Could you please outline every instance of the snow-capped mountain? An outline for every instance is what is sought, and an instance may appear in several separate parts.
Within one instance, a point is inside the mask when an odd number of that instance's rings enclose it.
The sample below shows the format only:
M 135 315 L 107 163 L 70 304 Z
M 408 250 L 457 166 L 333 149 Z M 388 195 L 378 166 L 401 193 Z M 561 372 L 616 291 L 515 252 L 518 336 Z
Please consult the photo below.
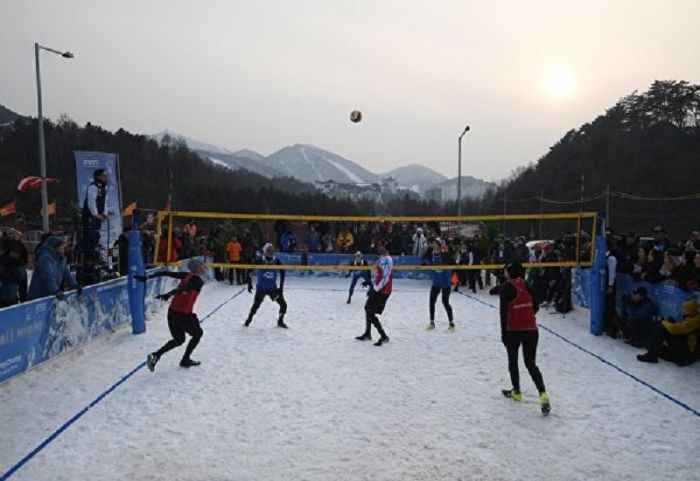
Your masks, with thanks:
M 216 164 L 221 165 L 233 170 L 240 169 L 244 169 L 264 176 L 269 178 L 285 176 L 284 174 L 267 164 L 264 159 L 260 161 L 247 157 L 243 157 L 233 154 L 220 154 L 203 150 L 194 150 L 199 156 Z
M 258 153 L 249 149 L 243 149 L 232 153 L 235 157 L 250 159 L 257 161 L 264 161 L 266 157 Z
M 379 181 L 380 177 L 355 163 L 338 155 L 314 146 L 297 144 L 293 146 L 288 146 L 269 156 L 265 162 L 270 166 L 284 174 L 309 182 L 332 180 L 342 183 L 370 183 Z
M 228 149 L 196 140 L 166 129 L 156 134 L 149 136 L 160 143 L 166 134 L 175 139 L 183 139 L 191 150 L 208 152 L 212 153 L 229 155 L 234 153 Z
M 392 170 L 381 175 L 381 178 L 392 177 L 401 185 L 409 188 L 417 192 L 422 193 L 438 184 L 447 180 L 445 176 L 427 167 L 415 164 L 401 167 Z
M 270 178 L 277 177 L 292 177 L 303 182 L 311 183 L 330 180 L 340 183 L 362 184 L 369 183 L 379 183 L 383 178 L 393 177 L 399 186 L 410 189 L 417 193 L 425 195 L 428 189 L 440 189 L 442 200 L 454 200 L 457 196 L 457 178 L 449 179 L 428 167 L 416 164 L 400 167 L 382 174 L 374 174 L 352 161 L 326 150 L 310 145 L 299 144 L 285 147 L 267 157 L 248 149 L 232 151 L 224 147 L 208 144 L 168 130 L 164 130 L 150 137 L 160 141 L 166 135 L 184 140 L 190 149 L 194 151 L 201 157 L 213 163 L 233 170 L 244 169 Z M 462 197 L 480 197 L 495 184 L 465 175 L 462 179 Z

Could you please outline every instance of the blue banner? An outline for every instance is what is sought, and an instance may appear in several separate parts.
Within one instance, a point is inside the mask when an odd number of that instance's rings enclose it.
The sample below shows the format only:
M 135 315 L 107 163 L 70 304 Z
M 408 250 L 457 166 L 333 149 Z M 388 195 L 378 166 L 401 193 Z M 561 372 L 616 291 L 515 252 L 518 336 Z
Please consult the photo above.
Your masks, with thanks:
M 121 325 L 132 322 L 127 291 L 127 277 L 116 279 L 84 288 L 82 297 L 73 292 L 66 294 L 65 300 L 59 301 L 52 296 L 5 308 L 0 310 L 0 383 L 36 365 L 89 342 L 112 331 Z M 175 287 L 177 280 L 165 277 L 159 277 L 147 281 L 145 288 L 145 301 L 146 319 L 151 318 L 155 311 L 159 311 L 163 303 L 154 299 L 158 295 Z M 205 282 L 214 278 L 209 268 L 203 276 Z M 162 267 L 149 270 L 149 274 L 167 269 Z
M 591 302 L 590 297 L 591 269 L 585 268 L 572 268 L 572 303 L 583 308 L 589 309 Z
M 74 152 L 76 164 L 78 205 L 82 210 L 86 197 L 87 186 L 93 181 L 93 174 L 95 170 L 101 168 L 106 169 L 108 177 L 108 188 L 105 209 L 109 217 L 108 223 L 103 221 L 101 226 L 100 243 L 103 247 L 108 248 L 112 246 L 122 232 L 122 208 L 118 161 L 118 154 L 110 153 L 78 151 Z

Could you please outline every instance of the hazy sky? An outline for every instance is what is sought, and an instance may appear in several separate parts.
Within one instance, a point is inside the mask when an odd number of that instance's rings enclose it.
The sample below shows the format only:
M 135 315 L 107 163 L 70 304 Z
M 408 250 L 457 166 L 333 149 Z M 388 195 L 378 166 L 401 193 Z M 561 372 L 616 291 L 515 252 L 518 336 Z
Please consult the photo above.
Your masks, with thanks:
M 463 141 L 463 173 L 492 180 L 507 176 L 513 168 L 536 160 L 568 130 L 590 120 L 633 90 L 645 90 L 654 79 L 683 79 L 700 84 L 700 0 L 598 0 L 369 1 L 359 0 L 241 1 L 56 1 L 0 0 L 0 103 L 22 114 L 37 115 L 33 42 L 76 53 L 73 61 L 43 52 L 41 65 L 45 116 L 55 118 L 64 111 L 80 124 L 90 121 L 115 131 L 119 126 L 136 133 L 154 133 L 165 128 L 234 150 L 249 148 L 267 155 L 287 145 L 303 142 L 331 150 L 377 173 L 411 163 L 424 164 L 452 178 L 457 175 L 457 138 L 467 123 L 472 128 Z M 353 125 L 347 118 L 353 108 L 363 111 L 364 121 Z

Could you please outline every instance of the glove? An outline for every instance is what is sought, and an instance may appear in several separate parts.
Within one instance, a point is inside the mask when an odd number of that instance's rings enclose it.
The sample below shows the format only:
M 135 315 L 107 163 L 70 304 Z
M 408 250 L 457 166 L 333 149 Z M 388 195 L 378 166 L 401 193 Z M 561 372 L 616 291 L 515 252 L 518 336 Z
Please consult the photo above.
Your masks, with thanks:
M 363 281 L 362 283 L 362 287 L 366 287 L 370 286 L 370 283 L 367 281 Z
M 166 301 L 168 301 L 171 296 L 172 295 L 165 293 L 167 294 L 161 294 L 156 296 L 155 298 L 159 300 Z
M 78 296 L 82 296 L 83 290 L 83 286 L 79 285 L 77 285 L 76 290 Z
M 148 279 L 148 276 L 144 275 L 134 275 L 133 278 L 139 281 L 144 282 Z
M 56 299 L 59 301 L 65 300 L 64 299 L 65 297 L 63 291 L 58 291 L 55 295 Z
M 253 288 L 252 284 L 249 284 L 247 288 L 248 292 L 251 293 L 253 292 Z

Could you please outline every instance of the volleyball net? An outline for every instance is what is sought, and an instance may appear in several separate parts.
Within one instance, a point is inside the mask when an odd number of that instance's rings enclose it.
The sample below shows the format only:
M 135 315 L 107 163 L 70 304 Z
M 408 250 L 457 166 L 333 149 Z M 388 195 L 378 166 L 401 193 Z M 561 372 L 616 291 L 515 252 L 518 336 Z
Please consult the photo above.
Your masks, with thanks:
M 448 267 L 453 270 L 502 269 L 506 260 L 521 260 L 526 268 L 543 267 L 590 267 L 594 258 L 594 242 L 598 221 L 597 214 L 593 212 L 550 214 L 476 215 L 464 216 L 345 216 L 223 213 L 177 211 L 159 211 L 157 218 L 154 265 L 177 265 L 179 259 L 205 254 L 212 259 L 210 267 L 222 269 L 253 269 L 261 267 L 255 262 L 260 256 L 263 245 L 270 243 L 283 264 L 272 268 L 286 270 L 320 271 L 327 270 L 361 270 L 371 268 L 371 262 L 377 255 L 376 245 L 381 241 L 394 259 L 394 269 L 400 271 L 436 270 L 436 266 L 425 264 L 436 239 L 443 252 L 447 252 L 452 262 Z M 370 267 L 351 265 L 354 255 L 359 250 L 370 263 Z M 474 263 L 465 262 L 471 250 Z

